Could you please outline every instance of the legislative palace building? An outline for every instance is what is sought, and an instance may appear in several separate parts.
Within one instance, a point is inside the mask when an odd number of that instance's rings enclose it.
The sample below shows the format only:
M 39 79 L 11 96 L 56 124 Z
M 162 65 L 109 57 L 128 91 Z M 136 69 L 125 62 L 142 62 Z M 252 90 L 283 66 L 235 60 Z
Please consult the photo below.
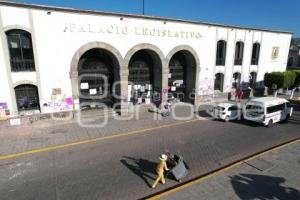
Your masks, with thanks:
M 100 105 L 105 105 L 124 113 L 129 105 L 158 103 L 175 100 L 193 105 L 197 105 L 218 93 L 227 93 L 235 89 L 264 88 L 263 81 L 265 72 L 278 71 L 285 71 L 292 34 L 291 32 L 217 24 L 140 15 L 123 14 L 88 10 L 84 10 L 8 2 L 2 1 L 0 5 L 0 29 L 1 33 L 0 50 L 0 116 L 17 116 L 21 114 L 47 113 L 76 110 L 87 108 L 96 108 Z

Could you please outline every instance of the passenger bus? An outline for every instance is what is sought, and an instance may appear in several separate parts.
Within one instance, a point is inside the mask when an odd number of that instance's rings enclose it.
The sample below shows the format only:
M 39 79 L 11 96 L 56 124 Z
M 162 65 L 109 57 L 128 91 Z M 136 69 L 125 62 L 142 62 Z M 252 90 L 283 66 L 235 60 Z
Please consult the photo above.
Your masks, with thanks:
M 274 97 L 263 97 L 261 98 L 257 98 L 249 100 L 245 105 L 243 109 L 243 115 L 244 119 L 251 121 L 257 122 L 269 127 L 274 123 L 276 123 L 283 120 L 287 120 L 291 117 L 293 109 L 289 102 L 286 99 Z

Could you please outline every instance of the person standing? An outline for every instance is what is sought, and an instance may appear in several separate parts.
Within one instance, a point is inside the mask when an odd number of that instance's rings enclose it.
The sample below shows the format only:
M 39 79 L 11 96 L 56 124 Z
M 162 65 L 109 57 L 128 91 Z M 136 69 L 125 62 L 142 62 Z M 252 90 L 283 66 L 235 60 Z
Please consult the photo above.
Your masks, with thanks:
M 240 103 L 242 98 L 243 99 L 244 98 L 244 94 L 242 89 L 240 87 L 239 92 L 239 94 L 238 97 Z
M 153 187 L 154 189 L 160 180 L 162 184 L 165 184 L 164 171 L 169 171 L 169 170 L 166 163 L 168 157 L 166 156 L 168 155 L 162 154 L 159 159 L 160 161 L 157 166 L 156 173 L 157 171 L 157 177 L 152 186 L 152 189 Z
M 235 92 L 235 101 L 237 101 L 239 97 L 239 89 L 235 89 L 234 94 Z

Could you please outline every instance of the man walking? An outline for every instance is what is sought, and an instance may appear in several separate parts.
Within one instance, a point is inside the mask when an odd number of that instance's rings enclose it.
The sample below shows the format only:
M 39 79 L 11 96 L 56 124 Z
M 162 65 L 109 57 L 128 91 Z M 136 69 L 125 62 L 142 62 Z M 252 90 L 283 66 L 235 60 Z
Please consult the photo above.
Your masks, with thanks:
M 159 159 L 160 159 L 160 161 L 158 165 L 156 170 L 157 174 L 157 177 L 155 181 L 152 186 L 152 189 L 153 187 L 154 189 L 160 180 L 162 184 L 165 184 L 164 171 L 169 171 L 169 168 L 168 170 L 166 162 L 167 160 L 167 156 L 164 154 L 162 154 Z

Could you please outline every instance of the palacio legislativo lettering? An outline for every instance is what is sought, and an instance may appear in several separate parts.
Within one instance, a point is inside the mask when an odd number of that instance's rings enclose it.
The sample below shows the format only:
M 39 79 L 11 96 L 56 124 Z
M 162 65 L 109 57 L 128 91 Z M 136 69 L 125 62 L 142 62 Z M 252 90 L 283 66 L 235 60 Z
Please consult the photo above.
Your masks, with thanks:
M 66 32 L 76 32 L 89 33 L 108 34 L 112 34 L 127 35 L 131 34 L 139 36 L 139 35 L 143 36 L 162 37 L 174 38 L 193 39 L 199 39 L 203 36 L 199 33 L 201 32 L 197 32 L 182 30 L 174 30 L 155 28 L 142 27 L 138 26 L 132 27 L 127 26 L 109 25 L 97 25 L 86 24 L 84 25 L 80 25 L 73 23 L 65 23 L 65 25 L 63 31 Z

